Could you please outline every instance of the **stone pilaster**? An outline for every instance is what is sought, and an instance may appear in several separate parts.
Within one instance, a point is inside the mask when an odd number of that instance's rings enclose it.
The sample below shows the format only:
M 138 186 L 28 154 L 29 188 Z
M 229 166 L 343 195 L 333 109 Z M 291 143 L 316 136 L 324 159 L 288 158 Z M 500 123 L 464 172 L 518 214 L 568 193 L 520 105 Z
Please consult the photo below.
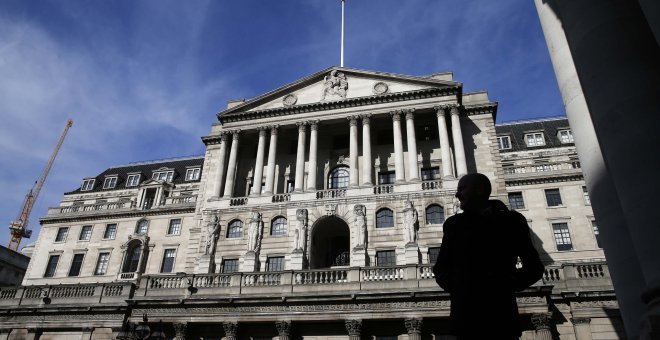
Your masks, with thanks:
M 413 110 L 405 110 L 406 126 L 407 135 L 408 157 L 408 181 L 419 181 L 417 151 L 416 138 L 415 131 Z
M 349 336 L 349 340 L 360 340 L 361 336 L 362 320 L 345 320 L 345 326 L 347 330 Z
M 446 106 L 437 106 L 435 107 L 439 132 L 440 146 L 442 165 L 442 170 L 443 178 L 453 178 L 453 169 L 451 159 L 451 154 L 448 131 L 447 127 L 446 118 Z
M 358 116 L 352 116 L 347 118 L 349 120 L 350 130 L 350 134 L 349 141 L 350 139 L 349 160 L 350 172 L 349 183 L 350 187 L 357 187 L 359 184 L 359 178 L 358 155 L 358 130 L 357 123 Z
M 175 336 L 172 340 L 186 340 L 187 323 L 183 322 L 181 323 L 173 323 L 173 327 L 175 331 Z
M 535 340 L 552 340 L 551 326 L 552 320 L 552 313 L 548 312 L 549 313 L 537 313 L 532 315 L 531 319 L 536 331 L 535 336 Z
M 298 138 L 297 151 L 296 162 L 295 175 L 294 190 L 299 193 L 304 191 L 304 184 L 305 158 L 306 131 L 306 122 L 297 122 L 298 130 Z
M 369 186 L 373 185 L 372 178 L 372 159 L 371 148 L 370 125 L 370 114 L 366 114 L 361 116 L 362 120 L 362 145 L 363 151 L 362 158 L 363 164 L 362 171 L 362 185 Z
M 225 182 L 224 193 L 223 197 L 232 197 L 234 190 L 234 181 L 236 172 L 237 164 L 239 142 L 240 130 L 236 130 L 232 132 L 232 142 L 228 164 L 227 173 Z
M 255 163 L 254 173 L 251 193 L 250 196 L 257 196 L 261 195 L 262 188 L 263 170 L 264 165 L 263 165 L 265 150 L 265 145 L 266 139 L 267 129 L 263 127 L 259 127 L 259 132 L 257 152 Z
M 226 340 L 236 340 L 237 338 L 238 324 L 237 322 L 223 322 L 223 329 L 225 333 Z
M 278 332 L 279 338 L 279 340 L 289 340 L 291 335 L 291 322 L 289 321 L 277 321 L 276 323 L 276 327 Z
M 467 174 L 466 158 L 462 134 L 462 129 L 461 127 L 458 106 L 454 105 L 449 108 L 451 114 L 452 130 L 454 145 L 455 157 L 456 163 L 457 177 Z
M 217 160 L 217 164 L 216 175 L 214 179 L 214 188 L 213 197 L 219 197 L 222 195 L 222 191 L 224 182 L 223 179 L 225 168 L 225 164 L 226 154 L 227 150 L 228 134 L 223 132 L 221 138 L 220 148 Z
M 397 183 L 401 183 L 405 182 L 404 163 L 403 148 L 403 144 L 401 130 L 400 117 L 401 111 L 393 111 L 389 113 L 392 117 L 393 125 L 393 139 L 395 159 L 395 178 Z
M 310 142 L 309 151 L 308 174 L 307 189 L 310 191 L 316 191 L 317 171 L 317 166 L 318 132 L 318 120 L 310 121 Z
M 91 340 L 94 330 L 94 328 L 92 327 L 84 327 L 82 330 L 82 335 L 81 340 Z
M 586 317 L 577 317 L 575 318 L 571 318 L 570 320 L 573 325 L 575 333 L 576 340 L 592 340 L 592 334 L 590 326 L 591 319 Z
M 264 194 L 271 194 L 275 193 L 274 183 L 276 162 L 277 137 L 278 131 L 278 125 L 270 126 L 270 131 L 271 131 L 268 155 L 267 165 L 266 186 L 264 190 Z
M 422 319 L 418 318 L 409 318 L 404 321 L 405 322 L 405 326 L 410 340 L 421 340 Z

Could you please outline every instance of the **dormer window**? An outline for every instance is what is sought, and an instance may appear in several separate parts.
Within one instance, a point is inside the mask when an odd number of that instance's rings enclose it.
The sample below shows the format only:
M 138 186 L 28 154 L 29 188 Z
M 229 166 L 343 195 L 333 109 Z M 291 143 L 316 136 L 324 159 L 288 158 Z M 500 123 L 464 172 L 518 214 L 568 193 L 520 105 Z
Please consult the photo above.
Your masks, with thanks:
M 544 135 L 541 131 L 536 133 L 531 133 L 525 134 L 525 140 L 528 147 L 540 146 L 544 146 L 545 144 Z
M 510 136 L 499 136 L 501 137 L 497 137 L 498 145 L 498 147 L 500 150 L 511 149 L 511 147 Z
M 152 178 L 156 180 L 168 182 L 172 182 L 173 178 L 174 171 L 157 171 L 153 173 Z
M 95 181 L 95 179 L 84 179 L 81 186 L 81 191 L 89 191 L 93 189 Z
M 571 130 L 559 130 L 558 133 L 558 137 L 561 143 L 564 144 L 570 143 L 574 143 L 574 139 Z
M 118 178 L 117 176 L 113 176 L 111 177 L 106 177 L 103 184 L 103 189 L 110 189 L 115 188 L 117 183 Z
M 185 179 L 186 181 L 190 181 L 199 180 L 201 172 L 201 168 L 189 168 L 188 170 L 187 168 Z
M 127 177 L 126 187 L 134 187 L 138 185 L 140 181 L 140 174 L 132 174 Z

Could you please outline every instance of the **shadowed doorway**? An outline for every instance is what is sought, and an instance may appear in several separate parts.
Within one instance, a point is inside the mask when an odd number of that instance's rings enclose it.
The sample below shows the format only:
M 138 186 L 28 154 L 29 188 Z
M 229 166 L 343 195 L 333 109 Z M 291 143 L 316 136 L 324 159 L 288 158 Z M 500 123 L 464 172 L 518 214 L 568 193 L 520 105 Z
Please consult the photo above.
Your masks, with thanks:
M 351 263 L 349 261 L 350 255 L 349 251 L 350 243 L 350 231 L 348 225 L 341 218 L 330 216 L 318 220 L 312 228 L 310 265 L 311 269 L 326 268 L 334 266 L 347 266 Z

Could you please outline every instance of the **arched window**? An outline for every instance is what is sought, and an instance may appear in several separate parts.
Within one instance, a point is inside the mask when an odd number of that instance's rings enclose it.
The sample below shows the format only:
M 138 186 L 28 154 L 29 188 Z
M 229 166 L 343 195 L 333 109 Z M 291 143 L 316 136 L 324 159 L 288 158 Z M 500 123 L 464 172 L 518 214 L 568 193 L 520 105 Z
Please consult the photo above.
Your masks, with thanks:
M 124 265 L 124 272 L 137 272 L 139 269 L 140 260 L 142 253 L 143 248 L 141 243 L 136 242 L 129 248 L 126 254 L 126 257 Z
M 425 214 L 426 216 L 426 223 L 429 224 L 440 224 L 444 223 L 445 218 L 444 214 L 444 210 L 440 205 L 436 204 L 432 204 L 426 208 Z
M 334 189 L 345 188 L 349 186 L 349 181 L 350 171 L 348 166 L 338 166 L 332 170 L 329 176 L 328 181 L 328 189 Z
M 394 227 L 393 211 L 390 209 L 386 208 L 382 208 L 376 212 L 376 228 L 387 228 Z
M 274 218 L 271 222 L 271 227 L 270 234 L 273 235 L 285 235 L 287 231 L 287 219 L 281 216 Z
M 149 221 L 146 219 L 142 219 L 137 222 L 135 232 L 137 234 L 146 234 L 148 231 Z
M 241 238 L 243 235 L 243 225 L 242 221 L 238 220 L 232 220 L 234 221 L 230 222 L 228 227 L 227 234 L 227 238 Z

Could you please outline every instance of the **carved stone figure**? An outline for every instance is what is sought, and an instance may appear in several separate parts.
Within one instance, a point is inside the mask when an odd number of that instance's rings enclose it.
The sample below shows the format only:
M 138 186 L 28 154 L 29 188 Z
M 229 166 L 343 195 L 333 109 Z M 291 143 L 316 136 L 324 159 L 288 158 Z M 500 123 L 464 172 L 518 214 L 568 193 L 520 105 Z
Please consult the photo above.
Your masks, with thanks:
M 459 213 L 461 211 L 460 208 L 460 201 L 455 197 L 454 196 L 452 204 L 453 206 L 453 212 L 452 212 L 454 215 Z
M 261 218 L 261 214 L 258 212 L 252 212 L 252 215 L 250 219 L 248 233 L 248 251 L 258 252 L 260 247 L 260 241 L 262 234 L 263 226 L 263 222 Z
M 330 96 L 338 96 L 345 99 L 348 87 L 348 82 L 347 82 L 345 74 L 334 69 L 329 76 L 324 76 L 324 88 L 322 98 L 322 100 L 326 100 Z
M 298 209 L 296 214 L 297 220 L 297 226 L 295 232 L 294 246 L 294 250 L 304 250 L 305 246 L 307 230 L 307 226 L 308 218 L 307 209 Z
M 405 203 L 405 207 L 403 211 L 404 236 L 406 244 L 412 243 L 416 243 L 416 229 L 418 218 L 417 212 L 413 206 L 412 201 L 406 199 Z
M 356 231 L 357 235 L 357 246 L 366 246 L 366 206 L 358 204 L 354 206 L 354 227 Z
M 213 215 L 212 219 L 207 226 L 207 235 L 206 244 L 205 255 L 211 255 L 215 253 L 217 242 L 219 236 L 220 228 L 219 218 L 217 215 Z

